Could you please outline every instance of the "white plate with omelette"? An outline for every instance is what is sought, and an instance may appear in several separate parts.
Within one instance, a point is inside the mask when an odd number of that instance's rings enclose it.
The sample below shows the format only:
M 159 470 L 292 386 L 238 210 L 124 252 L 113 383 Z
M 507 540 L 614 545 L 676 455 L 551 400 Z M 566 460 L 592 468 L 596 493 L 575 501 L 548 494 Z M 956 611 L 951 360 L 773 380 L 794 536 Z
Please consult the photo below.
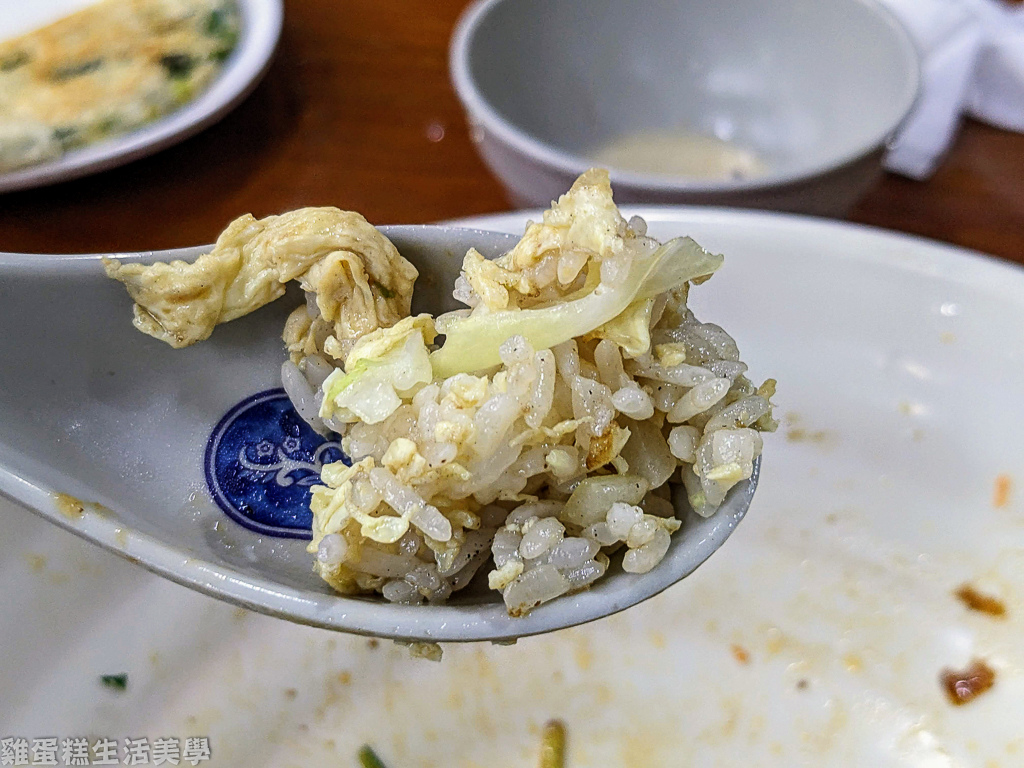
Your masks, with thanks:
M 268 67 L 280 34 L 283 12 L 282 0 L 39 0 L 31 3 L 0 1 L 0 193 L 41 186 L 116 167 L 185 139 L 222 117 L 251 91 Z

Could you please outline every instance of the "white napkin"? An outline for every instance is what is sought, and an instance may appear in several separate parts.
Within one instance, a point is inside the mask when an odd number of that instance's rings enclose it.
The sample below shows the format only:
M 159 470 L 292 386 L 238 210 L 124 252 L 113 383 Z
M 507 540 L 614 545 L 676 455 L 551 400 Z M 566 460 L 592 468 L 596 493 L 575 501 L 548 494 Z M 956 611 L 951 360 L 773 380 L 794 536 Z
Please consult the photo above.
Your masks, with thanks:
M 965 114 L 1004 129 L 1024 132 L 1024 5 L 1013 4 L 1008 0 L 881 0 L 903 23 L 916 43 L 922 58 L 922 89 L 914 111 L 893 143 L 885 161 L 889 170 L 917 179 L 924 179 L 931 175 L 955 136 L 961 116 Z

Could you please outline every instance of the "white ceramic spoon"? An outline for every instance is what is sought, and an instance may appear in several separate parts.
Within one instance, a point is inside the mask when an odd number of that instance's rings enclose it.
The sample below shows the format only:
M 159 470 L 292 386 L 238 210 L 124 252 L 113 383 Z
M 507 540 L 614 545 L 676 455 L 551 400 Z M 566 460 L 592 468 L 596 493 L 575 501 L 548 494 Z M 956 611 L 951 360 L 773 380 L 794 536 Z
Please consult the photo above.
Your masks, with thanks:
M 0 255 L 0 491 L 57 524 L 180 584 L 266 614 L 337 630 L 414 641 L 508 640 L 571 626 L 615 613 L 654 595 L 692 572 L 725 541 L 750 506 L 758 475 L 736 486 L 716 515 L 705 520 L 689 510 L 683 493 L 675 496 L 682 524 L 663 563 L 645 575 L 630 575 L 615 566 L 592 589 L 547 603 L 522 618 L 509 618 L 498 594 L 470 586 L 441 606 L 398 606 L 377 599 L 338 596 L 313 573 L 307 547 L 309 514 L 302 501 L 316 475 L 316 462 L 337 459 L 339 448 L 318 446 L 320 439 L 298 424 L 278 386 L 284 353 L 280 336 L 287 313 L 303 299 L 297 291 L 249 316 L 217 328 L 210 340 L 179 351 L 134 330 L 124 287 L 105 276 L 98 255 Z M 419 271 L 413 311 L 443 312 L 456 307 L 450 293 L 464 253 L 471 245 L 491 258 L 510 248 L 516 238 L 501 234 L 432 226 L 395 226 L 382 229 Z M 208 247 L 121 255 L 120 260 L 145 262 L 195 258 Z

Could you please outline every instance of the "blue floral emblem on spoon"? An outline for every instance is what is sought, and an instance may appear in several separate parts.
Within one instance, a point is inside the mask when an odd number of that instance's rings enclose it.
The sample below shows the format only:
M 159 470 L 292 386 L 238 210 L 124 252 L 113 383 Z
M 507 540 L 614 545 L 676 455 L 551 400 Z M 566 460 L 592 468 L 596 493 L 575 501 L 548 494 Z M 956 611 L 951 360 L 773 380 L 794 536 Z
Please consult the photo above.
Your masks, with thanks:
M 311 539 L 310 487 L 317 483 L 322 465 L 339 461 L 350 463 L 337 441 L 328 440 L 318 434 L 297 414 L 283 389 L 272 389 L 253 395 L 234 406 L 218 423 L 208 440 L 205 455 L 205 471 L 208 487 L 217 505 L 231 518 L 247 528 L 264 535 Z

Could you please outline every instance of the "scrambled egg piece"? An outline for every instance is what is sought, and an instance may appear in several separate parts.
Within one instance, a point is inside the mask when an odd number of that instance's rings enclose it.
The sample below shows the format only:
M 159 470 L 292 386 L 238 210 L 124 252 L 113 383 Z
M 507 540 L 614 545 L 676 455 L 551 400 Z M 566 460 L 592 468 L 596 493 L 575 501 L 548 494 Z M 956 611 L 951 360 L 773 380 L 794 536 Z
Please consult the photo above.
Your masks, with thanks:
M 586 266 L 623 253 L 627 238 L 635 236 L 614 204 L 608 172 L 602 169 L 591 169 L 580 176 L 568 192 L 564 194 L 543 214 L 542 221 L 528 226 L 523 237 L 510 252 L 490 262 L 472 249 L 464 261 L 462 278 L 487 310 L 507 309 L 512 304 L 524 308 L 549 298 L 541 294 L 542 289 L 550 285 L 555 286 L 561 299 Z M 599 276 L 596 268 L 590 278 L 595 284 Z
M 542 221 L 528 226 L 522 239 L 510 252 L 491 262 L 472 249 L 466 256 L 456 296 L 472 305 L 474 314 L 517 308 L 535 308 L 574 299 L 592 291 L 599 281 L 614 283 L 628 270 L 628 251 L 639 245 L 645 249 L 657 248 L 657 243 L 631 228 L 614 203 L 608 172 L 602 169 L 591 169 L 580 176 L 568 192 L 563 195 L 543 214 Z M 655 304 L 653 299 L 637 300 L 612 321 L 583 336 L 585 340 L 607 338 L 620 346 L 627 357 L 637 357 L 650 350 L 650 327 Z M 601 277 L 607 262 L 608 276 Z
M 378 328 L 393 325 L 409 314 L 413 284 L 418 273 L 389 240 L 357 213 L 327 207 L 302 209 L 258 220 L 248 214 L 233 221 L 218 239 L 214 249 L 191 263 L 180 261 L 148 265 L 120 263 L 113 259 L 104 259 L 107 275 L 124 283 L 134 301 L 134 326 L 178 349 L 208 338 L 217 324 L 239 318 L 284 295 L 286 282 L 298 279 L 304 290 L 315 295 L 315 305 L 300 306 L 289 319 L 283 336 L 294 359 L 328 349 L 336 360 L 355 344 L 356 339 Z

